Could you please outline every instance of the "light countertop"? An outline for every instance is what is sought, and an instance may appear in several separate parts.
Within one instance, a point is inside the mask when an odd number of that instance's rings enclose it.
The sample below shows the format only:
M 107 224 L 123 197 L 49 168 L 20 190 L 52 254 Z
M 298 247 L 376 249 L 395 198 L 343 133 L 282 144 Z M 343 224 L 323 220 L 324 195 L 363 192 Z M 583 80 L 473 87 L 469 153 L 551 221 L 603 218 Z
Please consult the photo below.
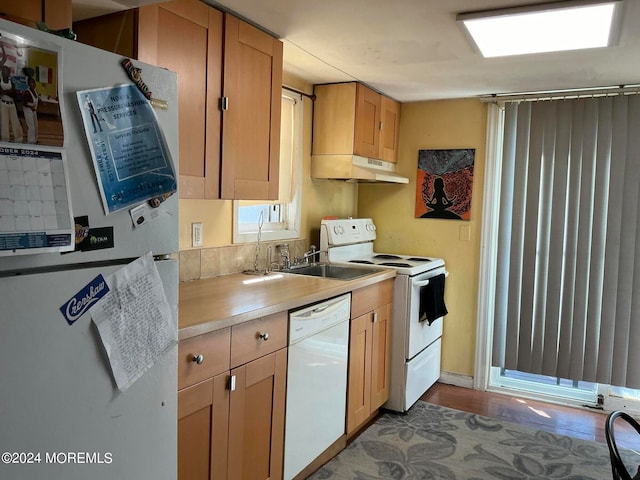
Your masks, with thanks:
M 351 280 L 343 280 L 276 272 L 265 275 L 246 275 L 240 273 L 180 283 L 178 315 L 179 319 L 179 339 L 182 340 L 272 314 L 300 307 L 320 301 L 395 277 L 396 273 L 394 269 L 385 269 Z

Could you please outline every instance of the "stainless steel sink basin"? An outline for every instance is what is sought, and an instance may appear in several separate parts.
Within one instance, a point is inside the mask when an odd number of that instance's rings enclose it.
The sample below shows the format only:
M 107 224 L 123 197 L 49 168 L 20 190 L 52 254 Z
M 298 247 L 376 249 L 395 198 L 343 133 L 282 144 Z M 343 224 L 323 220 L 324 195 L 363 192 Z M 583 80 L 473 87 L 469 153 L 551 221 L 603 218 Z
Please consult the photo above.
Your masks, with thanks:
M 314 264 L 312 265 L 296 266 L 283 271 L 288 273 L 320 277 L 345 280 L 350 280 L 373 273 L 378 270 L 373 269 L 342 266 L 327 264 Z

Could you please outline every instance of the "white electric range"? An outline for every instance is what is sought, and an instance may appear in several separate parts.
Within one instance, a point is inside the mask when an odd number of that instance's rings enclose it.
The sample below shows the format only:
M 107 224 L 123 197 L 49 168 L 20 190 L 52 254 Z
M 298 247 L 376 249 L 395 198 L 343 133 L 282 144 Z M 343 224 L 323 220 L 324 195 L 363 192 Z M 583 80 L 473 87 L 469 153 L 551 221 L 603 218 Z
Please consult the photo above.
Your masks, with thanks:
M 420 319 L 421 289 L 427 285 L 432 278 L 441 275 L 448 276 L 444 260 L 439 258 L 375 252 L 372 245 L 376 237 L 376 227 L 371 218 L 322 220 L 320 230 L 320 259 L 325 262 L 342 265 L 357 265 L 364 268 L 392 268 L 397 271 L 394 283 L 390 373 L 390 397 L 384 408 L 397 411 L 407 411 L 427 389 L 437 381 L 440 376 L 442 317 L 429 322 Z

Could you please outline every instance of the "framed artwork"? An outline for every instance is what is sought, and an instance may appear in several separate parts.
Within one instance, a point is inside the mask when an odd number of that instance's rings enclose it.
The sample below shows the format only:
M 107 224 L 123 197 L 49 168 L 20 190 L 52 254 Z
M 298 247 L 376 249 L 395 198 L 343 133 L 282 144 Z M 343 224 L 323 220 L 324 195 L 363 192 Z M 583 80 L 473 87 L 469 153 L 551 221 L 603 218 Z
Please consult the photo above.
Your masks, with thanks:
M 439 149 L 435 150 L 419 150 L 418 160 L 415 218 L 431 218 L 465 220 L 470 220 L 470 214 L 475 153 L 475 149 Z

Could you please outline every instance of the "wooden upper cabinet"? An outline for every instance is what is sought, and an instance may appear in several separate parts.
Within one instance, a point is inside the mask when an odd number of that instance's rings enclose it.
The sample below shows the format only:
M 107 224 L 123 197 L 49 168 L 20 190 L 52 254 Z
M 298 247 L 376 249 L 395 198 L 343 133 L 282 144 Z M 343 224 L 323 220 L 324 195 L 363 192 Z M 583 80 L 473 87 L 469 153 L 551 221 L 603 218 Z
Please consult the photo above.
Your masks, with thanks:
M 220 198 L 220 144 L 221 114 L 219 103 L 222 89 L 223 13 L 197 0 L 174 0 L 76 22 L 74 28 L 79 41 L 147 63 L 160 66 L 176 72 L 178 77 L 178 105 L 168 107 L 179 108 L 179 190 L 181 198 Z
M 379 157 L 382 160 L 397 163 L 399 130 L 400 108 L 400 103 L 381 95 L 381 105 L 380 134 Z
M 71 28 L 72 24 L 72 0 L 0 0 L 0 12 L 15 21 L 25 20 L 31 22 L 44 22 L 50 30 L 57 30 Z
M 180 198 L 210 198 L 271 200 L 278 198 L 279 156 L 283 45 L 279 40 L 229 14 L 225 14 L 198 0 L 175 0 L 141 7 L 136 9 L 78 22 L 74 26 L 79 41 L 174 71 L 178 74 L 179 116 Z M 226 110 L 222 111 L 223 96 Z
M 314 92 L 317 98 L 314 106 L 313 155 L 354 155 L 397 163 L 397 154 L 400 108 L 400 104 L 359 83 L 351 82 L 334 84 L 316 85 Z
M 381 97 L 378 93 L 363 85 L 358 85 L 357 92 L 357 105 L 355 127 L 355 140 L 354 153 L 363 157 L 378 158 L 379 149 L 380 125 L 380 113 Z
M 79 42 L 86 44 L 130 58 L 138 58 L 137 47 L 137 29 L 138 9 L 132 9 L 101 16 L 78 21 L 73 24 L 73 30 L 76 35 Z
M 283 44 L 278 40 L 229 14 L 225 14 L 224 88 L 223 94 L 225 106 L 223 110 L 221 199 L 243 199 L 272 200 L 278 198 L 279 155 Z
M 142 7 L 138 10 L 138 41 L 137 58 L 142 61 L 170 69 L 178 74 L 180 178 L 180 198 L 219 198 L 220 140 L 221 116 L 218 104 L 221 93 L 222 71 L 222 47 L 223 17 L 222 13 L 196 0 L 181 0 Z
M 336 84 L 316 85 L 313 90 L 316 97 L 313 110 L 313 138 L 312 155 L 338 155 L 355 153 L 356 88 L 357 83 L 340 83 Z

